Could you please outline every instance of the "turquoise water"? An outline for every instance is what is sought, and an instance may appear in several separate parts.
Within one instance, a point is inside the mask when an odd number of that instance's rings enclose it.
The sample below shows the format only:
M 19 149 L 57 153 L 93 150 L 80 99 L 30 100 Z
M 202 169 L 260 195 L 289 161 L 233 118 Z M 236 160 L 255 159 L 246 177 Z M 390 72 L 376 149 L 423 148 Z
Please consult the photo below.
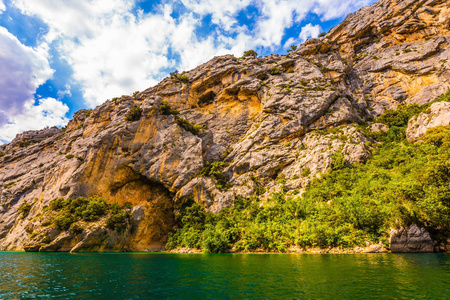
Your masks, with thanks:
M 69 299 L 247 299 L 450 299 L 450 255 L 442 254 L 372 254 L 350 255 L 274 255 L 244 254 L 222 255 L 182 254 L 89 254 L 0 252 L 0 299 L 48 298 Z

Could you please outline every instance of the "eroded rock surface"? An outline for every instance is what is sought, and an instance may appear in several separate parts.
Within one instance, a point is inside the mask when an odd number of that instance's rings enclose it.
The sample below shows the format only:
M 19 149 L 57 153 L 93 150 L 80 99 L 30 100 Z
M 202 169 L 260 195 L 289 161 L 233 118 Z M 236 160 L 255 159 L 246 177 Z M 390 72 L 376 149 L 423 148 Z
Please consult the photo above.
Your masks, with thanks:
M 439 102 L 433 103 L 430 107 L 429 112 L 425 112 L 420 114 L 416 118 L 412 118 L 409 122 L 406 132 L 407 137 L 410 142 L 416 141 L 426 133 L 428 129 L 440 126 L 450 125 L 450 102 Z
M 423 253 L 434 252 L 434 243 L 429 233 L 423 228 L 419 228 L 417 225 L 413 224 L 408 229 L 403 227 L 397 230 L 392 230 L 389 242 L 391 252 L 396 253 Z

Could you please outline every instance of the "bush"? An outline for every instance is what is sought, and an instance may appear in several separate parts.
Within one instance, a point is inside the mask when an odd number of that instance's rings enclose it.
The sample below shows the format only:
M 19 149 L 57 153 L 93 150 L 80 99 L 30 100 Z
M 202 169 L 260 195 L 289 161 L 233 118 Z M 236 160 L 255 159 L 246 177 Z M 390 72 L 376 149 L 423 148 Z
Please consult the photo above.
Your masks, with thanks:
M 125 116 L 125 120 L 128 122 L 132 122 L 137 121 L 141 118 L 142 110 L 143 109 L 137 106 L 135 106 L 131 108 Z
M 166 115 L 173 115 L 175 116 L 179 114 L 179 111 L 177 110 L 173 110 L 168 102 L 164 100 L 165 101 L 161 101 L 159 108 L 161 112 L 161 114 Z
M 178 125 L 182 127 L 186 130 L 190 132 L 195 135 L 198 135 L 203 128 L 204 128 L 202 125 L 196 124 L 185 119 L 177 116 L 175 116 L 175 121 Z
M 27 217 L 32 207 L 32 205 L 26 202 L 23 202 L 18 208 L 18 212 L 20 213 L 21 217 L 21 219 L 23 219 Z
M 339 170 L 345 168 L 347 165 L 347 161 L 345 158 L 344 154 L 337 152 L 338 153 L 334 153 L 331 157 L 332 161 L 332 169 L 335 170 Z
M 269 70 L 269 73 L 272 75 L 276 75 L 280 73 L 280 71 L 278 67 L 274 66 Z
M 115 212 L 111 212 L 110 216 L 108 217 L 106 221 L 106 225 L 109 229 L 113 230 L 117 229 L 122 230 L 127 226 L 127 222 L 130 218 L 130 214 L 128 212 L 122 211 L 117 211 Z
M 74 234 L 77 235 L 83 232 L 84 228 L 81 226 L 75 223 L 72 223 L 70 227 L 70 231 Z
M 49 209 L 55 211 L 62 209 L 64 206 L 64 199 L 62 198 L 58 198 L 51 200 L 51 202 L 49 204 Z
M 228 243 L 228 239 L 225 234 L 225 233 L 221 231 L 216 229 L 213 225 L 207 225 L 206 229 L 202 232 L 202 244 L 201 242 L 202 251 L 206 253 L 223 253 L 229 248 Z
M 287 50 L 287 53 L 289 53 L 293 51 L 297 50 L 297 46 L 293 44 L 293 45 L 290 46 L 290 49 Z
M 108 208 L 105 200 L 103 199 L 92 199 L 92 200 L 88 202 L 88 203 L 83 209 L 81 213 L 82 219 L 86 221 L 93 221 L 98 220 L 99 217 L 104 215 L 106 213 L 107 209 Z
M 308 177 L 311 173 L 311 172 L 310 168 L 306 168 L 302 171 L 301 175 L 304 177 Z
M 82 197 L 73 199 L 71 198 L 66 199 L 58 198 L 54 199 L 50 202 L 47 210 L 56 212 L 54 222 L 57 227 L 63 230 L 67 230 L 71 227 L 72 223 L 79 221 L 93 222 L 104 216 L 111 211 L 110 216 L 106 222 L 109 228 L 118 228 L 122 225 L 126 225 L 125 219 L 129 218 L 131 214 L 123 211 L 132 208 L 131 203 L 127 203 L 122 207 L 117 204 L 108 205 L 104 199 L 98 198 L 89 198 Z M 75 232 L 78 229 L 74 227 Z
M 226 162 L 217 161 L 215 162 L 210 162 L 206 161 L 200 175 L 203 176 L 210 177 L 214 178 L 217 182 L 217 187 L 221 190 L 225 190 L 229 188 L 230 184 L 229 185 L 227 176 L 223 173 L 223 169 L 229 164 Z
M 243 57 L 257 57 L 257 52 L 253 50 L 249 50 L 247 52 L 246 50 L 243 54 Z
M 379 117 L 377 121 L 386 125 L 390 127 L 393 126 L 399 127 L 403 127 L 407 126 L 409 119 L 415 115 L 421 112 L 421 108 L 417 104 L 413 104 L 409 105 L 400 104 L 397 110 L 387 110 Z
M 189 78 L 188 75 L 184 74 L 180 75 L 177 75 L 177 79 L 182 82 L 184 83 L 188 83 L 189 82 Z
M 64 213 L 55 217 L 54 222 L 57 227 L 62 230 L 68 230 L 75 221 L 75 218 L 68 212 L 64 212 Z

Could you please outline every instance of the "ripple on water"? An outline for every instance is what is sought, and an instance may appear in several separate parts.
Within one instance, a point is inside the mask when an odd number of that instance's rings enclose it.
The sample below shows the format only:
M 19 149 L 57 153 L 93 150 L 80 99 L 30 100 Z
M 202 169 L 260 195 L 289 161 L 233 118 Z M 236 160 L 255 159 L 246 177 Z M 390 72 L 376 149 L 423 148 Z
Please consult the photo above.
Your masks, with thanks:
M 98 297 L 115 299 L 120 298 L 136 299 L 159 298 L 196 298 L 219 299 L 227 298 L 268 299 L 349 299 L 362 298 L 366 299 L 393 298 L 423 299 L 428 298 L 446 299 L 450 288 L 450 255 L 442 254 L 398 254 L 326 255 L 262 255 L 240 254 L 232 255 L 170 254 L 78 254 L 56 253 L 16 253 L 0 252 L 0 298 L 66 298 L 89 299 Z

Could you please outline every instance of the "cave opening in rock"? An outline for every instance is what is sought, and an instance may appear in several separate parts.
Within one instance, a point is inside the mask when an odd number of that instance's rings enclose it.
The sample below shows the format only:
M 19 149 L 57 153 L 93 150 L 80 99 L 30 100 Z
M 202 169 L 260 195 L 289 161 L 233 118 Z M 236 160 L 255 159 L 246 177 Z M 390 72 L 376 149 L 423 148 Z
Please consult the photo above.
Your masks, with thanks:
M 204 107 L 214 102 L 216 95 L 213 91 L 210 91 L 200 96 L 199 97 L 198 104 L 200 107 Z

